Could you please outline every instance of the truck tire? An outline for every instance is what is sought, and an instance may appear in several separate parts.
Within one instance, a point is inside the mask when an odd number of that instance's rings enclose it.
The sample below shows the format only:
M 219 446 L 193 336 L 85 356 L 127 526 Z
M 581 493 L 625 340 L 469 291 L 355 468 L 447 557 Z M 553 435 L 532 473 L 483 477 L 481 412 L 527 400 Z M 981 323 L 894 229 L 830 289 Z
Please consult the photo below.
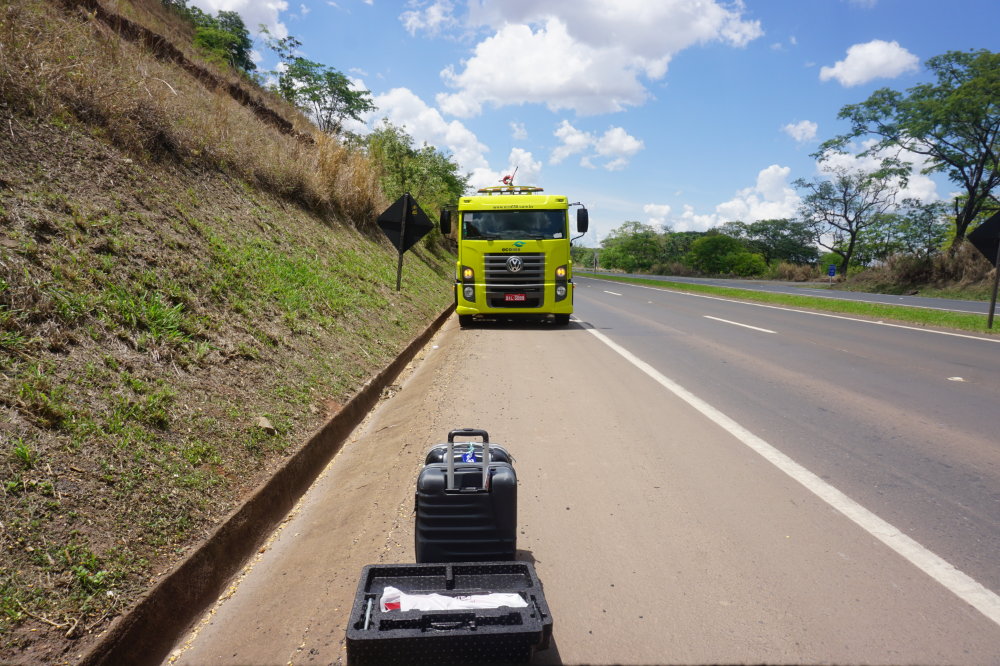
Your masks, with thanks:
M 567 325 L 570 321 L 570 314 L 554 314 L 555 321 L 555 325 L 559 326 L 563 326 Z
M 459 323 L 461 328 L 471 328 L 473 321 L 473 315 L 458 315 Z

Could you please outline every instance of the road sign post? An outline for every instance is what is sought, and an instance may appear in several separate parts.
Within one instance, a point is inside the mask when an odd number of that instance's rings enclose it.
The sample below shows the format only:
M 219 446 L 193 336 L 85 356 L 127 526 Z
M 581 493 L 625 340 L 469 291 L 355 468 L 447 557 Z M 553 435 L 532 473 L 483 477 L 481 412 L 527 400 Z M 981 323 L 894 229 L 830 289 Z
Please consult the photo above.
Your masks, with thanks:
M 836 274 L 836 264 L 830 264 L 828 270 L 829 280 L 830 286 L 832 286 L 833 278 Z
M 967 239 L 993 264 L 995 271 L 988 320 L 988 328 L 992 329 L 996 305 L 998 285 L 1000 285 L 1000 213 L 996 213 L 968 235 Z
M 400 237 L 405 239 L 406 221 L 409 216 L 410 202 L 410 196 L 408 192 L 403 194 L 404 200 L 404 212 L 400 224 Z M 401 277 L 404 251 L 402 242 L 399 247 L 398 255 L 397 276 L 396 291 L 399 292 L 401 287 Z
M 398 251 L 397 277 L 396 292 L 401 291 L 401 282 L 403 259 L 403 254 L 415 244 L 433 228 L 433 224 L 410 194 L 406 192 L 377 218 L 377 224 L 393 245 Z

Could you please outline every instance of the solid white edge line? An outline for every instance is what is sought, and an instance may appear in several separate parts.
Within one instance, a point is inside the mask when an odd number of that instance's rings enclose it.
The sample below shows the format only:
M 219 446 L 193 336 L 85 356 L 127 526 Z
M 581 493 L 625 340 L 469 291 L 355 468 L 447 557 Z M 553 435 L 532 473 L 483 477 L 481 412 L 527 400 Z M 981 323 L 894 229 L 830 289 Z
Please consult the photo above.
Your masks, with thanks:
M 578 322 L 586 324 L 586 330 L 653 379 L 717 424 L 848 518 L 910 562 L 995 623 L 1000 625 L 1000 597 L 949 563 L 868 510 L 721 412 L 660 373 L 655 369 L 589 325 L 575 317 Z
M 763 332 L 768 333 L 774 334 L 777 332 L 770 330 L 761 328 L 727 320 L 715 317 L 704 315 L 704 317 L 714 320 L 730 324 Z
M 614 292 L 604 290 L 606 291 L 603 293 L 613 294 L 611 295 L 621 296 L 621 294 Z
M 676 294 L 710 299 L 740 304 L 825 317 L 898 328 L 977 340 L 1000 343 L 1000 339 L 986 338 L 975 336 L 941 331 L 925 328 L 886 323 L 881 321 L 873 321 L 844 316 L 785 307 L 764 304 L 693 293 L 677 290 L 665 289 L 643 285 L 624 283 L 628 286 L 649 289 Z

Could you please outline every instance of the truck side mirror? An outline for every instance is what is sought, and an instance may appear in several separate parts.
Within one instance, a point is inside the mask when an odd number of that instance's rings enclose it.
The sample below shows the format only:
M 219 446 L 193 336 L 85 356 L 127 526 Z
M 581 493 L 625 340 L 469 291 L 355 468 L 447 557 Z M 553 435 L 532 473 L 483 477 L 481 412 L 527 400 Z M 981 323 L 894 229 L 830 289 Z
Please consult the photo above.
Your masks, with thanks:
M 582 234 L 587 233 L 589 226 L 589 215 L 588 210 L 584 208 L 577 209 L 577 231 Z
M 443 209 L 441 212 L 440 221 L 440 225 L 441 233 L 446 236 L 450 234 L 451 230 L 451 211 L 448 209 Z

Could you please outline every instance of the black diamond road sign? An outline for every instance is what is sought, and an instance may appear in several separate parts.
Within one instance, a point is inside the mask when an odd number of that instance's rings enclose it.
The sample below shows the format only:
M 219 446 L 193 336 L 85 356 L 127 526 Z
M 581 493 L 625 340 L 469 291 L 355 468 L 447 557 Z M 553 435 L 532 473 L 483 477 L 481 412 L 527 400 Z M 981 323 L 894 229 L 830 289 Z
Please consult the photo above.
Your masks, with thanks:
M 395 247 L 402 252 L 406 252 L 433 228 L 433 224 L 419 206 L 413 197 L 405 193 L 377 218 L 377 224 Z M 401 236 L 400 232 L 404 216 L 406 216 L 405 233 L 405 239 L 400 247 Z
M 997 213 L 988 219 L 967 236 L 968 240 L 996 267 L 997 263 L 998 249 L 1000 245 L 1000 213 Z

